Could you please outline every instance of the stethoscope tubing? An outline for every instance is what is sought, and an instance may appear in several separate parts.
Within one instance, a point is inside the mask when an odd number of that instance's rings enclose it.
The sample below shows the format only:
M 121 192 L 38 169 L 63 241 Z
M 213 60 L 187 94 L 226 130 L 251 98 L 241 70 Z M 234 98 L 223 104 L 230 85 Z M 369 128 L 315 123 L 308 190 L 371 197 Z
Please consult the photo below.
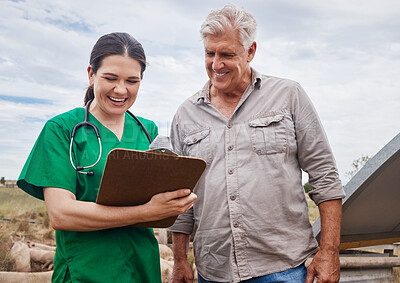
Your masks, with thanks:
M 102 152 L 101 140 L 99 132 L 97 127 L 89 121 L 89 106 L 93 100 L 89 100 L 86 105 L 85 110 L 85 116 L 84 121 L 75 125 L 72 131 L 69 151 L 69 155 L 71 164 L 75 171 L 79 173 L 91 176 L 95 175 L 93 171 L 82 171 L 91 168 L 97 165 L 101 158 Z M 94 164 L 87 166 L 75 166 L 75 165 L 72 159 L 72 151 L 73 143 L 76 132 L 78 128 L 84 126 L 89 126 L 94 130 L 98 140 L 99 146 L 99 154 L 98 158 Z M 132 116 L 135 120 L 141 127 L 150 143 L 151 145 L 152 140 L 147 130 L 143 124 L 134 114 L 127 110 L 127 113 Z

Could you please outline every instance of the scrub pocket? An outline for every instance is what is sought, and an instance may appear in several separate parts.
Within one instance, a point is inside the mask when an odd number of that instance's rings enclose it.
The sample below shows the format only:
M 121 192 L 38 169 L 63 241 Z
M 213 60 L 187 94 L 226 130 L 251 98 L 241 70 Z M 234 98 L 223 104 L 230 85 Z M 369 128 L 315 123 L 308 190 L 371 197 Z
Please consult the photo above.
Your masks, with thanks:
M 214 153 L 211 148 L 210 136 L 211 130 L 208 128 L 201 128 L 189 132 L 185 134 L 184 142 L 184 152 L 189 156 L 194 157 L 198 157 L 203 159 L 209 164 L 211 163 L 214 157 Z
M 135 271 L 130 268 L 130 262 L 128 262 L 126 254 L 129 250 L 124 251 L 121 249 L 117 239 L 114 235 L 108 235 L 112 237 L 103 237 L 103 243 L 96 247 L 89 249 L 83 248 L 83 253 L 72 256 L 69 263 L 69 272 L 73 281 L 80 282 L 112 282 L 117 278 L 119 278 L 119 282 L 129 282 Z
M 259 155 L 275 154 L 284 152 L 288 146 L 287 131 L 285 123 L 285 118 L 284 114 L 278 114 L 274 113 L 266 113 L 259 117 L 252 119 L 248 122 L 250 129 L 250 135 L 252 146 L 254 151 Z

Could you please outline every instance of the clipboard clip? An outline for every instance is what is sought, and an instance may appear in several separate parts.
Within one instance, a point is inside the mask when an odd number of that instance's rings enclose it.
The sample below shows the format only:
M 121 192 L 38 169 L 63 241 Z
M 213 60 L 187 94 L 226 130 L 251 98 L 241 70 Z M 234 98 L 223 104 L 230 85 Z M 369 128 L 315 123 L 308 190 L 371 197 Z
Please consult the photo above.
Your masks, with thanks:
M 171 155 L 177 156 L 178 155 L 169 149 L 165 148 L 156 148 L 154 149 L 150 149 L 145 152 L 149 152 L 160 153 Z
M 170 137 L 166 136 L 158 135 L 150 145 L 148 150 L 146 151 L 149 152 L 160 153 L 177 156 L 177 154 L 172 151 L 172 145 L 171 147 Z

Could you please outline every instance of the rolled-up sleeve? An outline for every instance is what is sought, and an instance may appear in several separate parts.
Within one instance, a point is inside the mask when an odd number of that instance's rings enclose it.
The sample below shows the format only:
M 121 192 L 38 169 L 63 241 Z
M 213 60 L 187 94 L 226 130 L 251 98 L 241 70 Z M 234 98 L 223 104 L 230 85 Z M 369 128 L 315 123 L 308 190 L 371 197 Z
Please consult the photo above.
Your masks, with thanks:
M 305 92 L 299 84 L 296 84 L 292 93 L 292 108 L 293 118 L 295 123 L 296 137 L 298 149 L 298 157 L 301 168 L 309 174 L 309 183 L 313 190 L 309 194 L 310 198 L 318 205 L 324 201 L 343 198 L 345 195 L 342 184 L 340 180 L 335 160 L 323 127 L 315 109 Z
M 168 231 L 173 232 L 175 232 L 187 234 L 192 234 L 194 229 L 194 223 L 193 208 L 191 208 L 184 214 L 179 215 L 176 220 L 174 224 L 170 227 L 169 226 Z

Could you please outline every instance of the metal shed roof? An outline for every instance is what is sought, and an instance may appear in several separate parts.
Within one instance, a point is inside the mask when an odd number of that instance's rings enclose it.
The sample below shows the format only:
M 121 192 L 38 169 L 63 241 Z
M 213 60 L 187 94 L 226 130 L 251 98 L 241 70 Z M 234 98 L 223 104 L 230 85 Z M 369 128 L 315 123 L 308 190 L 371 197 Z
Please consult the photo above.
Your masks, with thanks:
M 374 245 L 398 242 L 400 241 L 400 132 L 372 158 L 360 170 L 344 187 L 346 196 L 343 200 L 342 220 L 341 229 L 341 249 Z M 320 229 L 320 217 L 313 224 L 314 235 L 319 239 Z

